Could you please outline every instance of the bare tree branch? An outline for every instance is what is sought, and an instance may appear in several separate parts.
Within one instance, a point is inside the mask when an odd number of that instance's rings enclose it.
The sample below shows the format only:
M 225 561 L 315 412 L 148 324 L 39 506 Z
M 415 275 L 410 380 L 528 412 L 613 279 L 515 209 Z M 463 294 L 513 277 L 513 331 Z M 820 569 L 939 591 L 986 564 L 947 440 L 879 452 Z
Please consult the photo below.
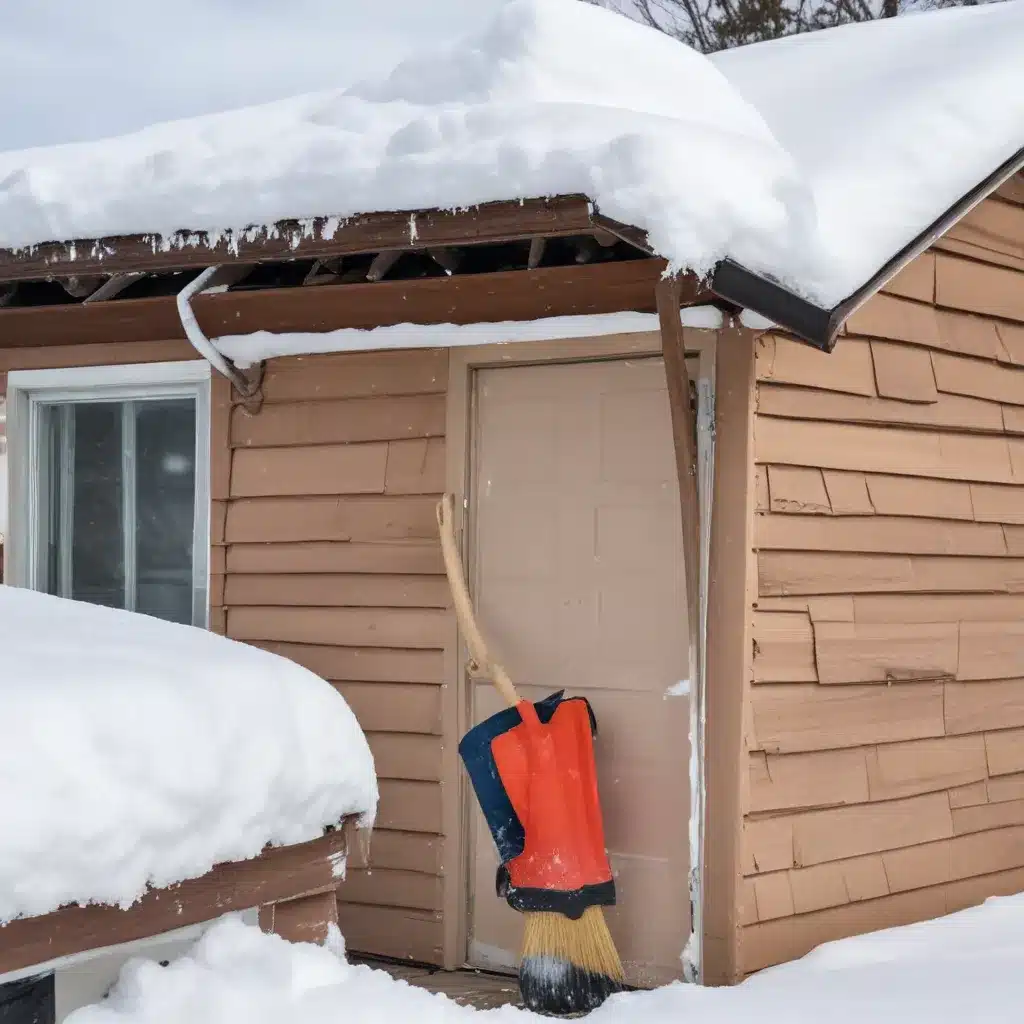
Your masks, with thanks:
M 583 0 L 588 3 L 609 8 L 675 37 L 704 53 L 818 29 L 897 16 L 905 11 L 974 5 L 1003 0 L 702 0 Z

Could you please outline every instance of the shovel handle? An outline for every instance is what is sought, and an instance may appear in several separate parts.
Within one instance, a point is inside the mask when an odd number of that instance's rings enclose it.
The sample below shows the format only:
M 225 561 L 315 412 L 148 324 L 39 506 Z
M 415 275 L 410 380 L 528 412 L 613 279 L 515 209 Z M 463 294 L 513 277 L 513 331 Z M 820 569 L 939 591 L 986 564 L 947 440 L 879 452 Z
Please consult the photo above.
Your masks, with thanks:
M 447 577 L 452 594 L 457 618 L 470 655 L 468 667 L 471 676 L 489 677 L 503 698 L 509 706 L 516 706 L 521 700 L 509 676 L 502 666 L 491 658 L 487 645 L 479 629 L 466 583 L 454 531 L 454 503 L 451 494 L 445 494 L 437 504 L 436 514 Z

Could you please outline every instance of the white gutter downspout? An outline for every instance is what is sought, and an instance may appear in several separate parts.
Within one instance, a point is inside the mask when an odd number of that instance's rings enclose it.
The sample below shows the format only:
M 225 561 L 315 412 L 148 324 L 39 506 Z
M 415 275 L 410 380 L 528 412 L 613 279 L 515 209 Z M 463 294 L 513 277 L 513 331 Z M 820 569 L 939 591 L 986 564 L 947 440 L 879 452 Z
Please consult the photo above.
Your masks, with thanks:
M 243 397 L 252 397 L 258 387 L 218 350 L 206 336 L 199 325 L 191 305 L 191 300 L 207 288 L 213 278 L 221 268 L 213 265 L 203 271 L 177 294 L 176 303 L 182 327 L 189 341 L 199 354 L 210 363 L 212 367 L 229 380 Z

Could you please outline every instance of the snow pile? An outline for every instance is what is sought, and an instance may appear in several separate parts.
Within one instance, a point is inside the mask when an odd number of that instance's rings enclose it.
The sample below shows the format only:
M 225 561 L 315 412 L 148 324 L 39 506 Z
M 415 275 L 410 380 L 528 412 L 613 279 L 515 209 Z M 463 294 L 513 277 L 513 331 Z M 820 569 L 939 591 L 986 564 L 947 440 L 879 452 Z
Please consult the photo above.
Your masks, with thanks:
M 720 52 L 709 59 L 763 115 L 779 143 L 793 156 L 813 193 L 820 233 L 832 265 L 822 296 L 829 305 L 851 293 L 939 215 L 1024 146 L 1024 3 L 1011 1 L 978 7 L 965 7 L 866 23 Z
M 20 916 L 44 914 L 68 903 L 130 904 L 148 889 L 202 875 L 218 862 L 252 858 L 267 844 L 293 844 L 313 839 L 351 813 L 370 825 L 376 810 L 377 788 L 371 752 L 350 708 L 329 684 L 287 660 L 200 630 L 143 616 L 0 586 L 0 821 L 0 924 Z
M 84 239 L 133 233 L 236 229 L 281 219 L 435 207 L 450 208 L 525 197 L 585 192 L 607 215 L 650 231 L 653 246 L 679 265 L 705 272 L 726 253 L 760 269 L 796 259 L 811 267 L 808 242 L 814 218 L 809 195 L 791 159 L 774 140 L 762 119 L 707 59 L 664 35 L 577 0 L 510 0 L 485 30 L 449 48 L 402 63 L 384 80 L 223 114 L 162 124 L 109 141 L 0 153 L 0 246 L 19 247 L 47 240 Z
M 44 242 L 187 230 L 234 231 L 287 218 L 344 217 L 376 211 L 466 207 L 483 202 L 574 193 L 586 193 L 605 215 L 649 231 L 650 244 L 674 266 L 704 273 L 726 256 L 830 305 L 857 288 L 892 255 L 1024 143 L 1024 3 L 1008 2 L 856 25 L 738 49 L 708 58 L 651 29 L 579 0 L 508 0 L 487 27 L 450 47 L 405 61 L 380 80 L 221 114 L 162 124 L 104 141 L 0 153 L 0 247 L 16 248 Z M 394 14 L 378 5 L 382 24 Z
M 675 984 L 655 991 L 615 996 L 588 1018 L 596 1024 L 797 1024 L 928 1021 L 932 1024 L 962 1024 L 966 1021 L 1004 1024 L 1019 1017 L 1024 985 L 1019 965 L 1024 952 L 1024 895 L 997 900 L 940 920 L 827 944 L 795 963 L 768 970 L 729 990 Z M 395 980 L 382 971 L 345 963 L 341 938 L 335 932 L 328 947 L 289 944 L 229 917 L 212 927 L 190 953 L 165 968 L 144 960 L 129 963 L 107 1001 L 80 1009 L 67 1018 L 67 1024 L 276 1024 L 282 1021 L 322 1024 L 351 1020 L 366 1024 L 470 1024 L 475 1019 L 508 1022 L 543 1019 L 509 1007 L 482 1013 Z

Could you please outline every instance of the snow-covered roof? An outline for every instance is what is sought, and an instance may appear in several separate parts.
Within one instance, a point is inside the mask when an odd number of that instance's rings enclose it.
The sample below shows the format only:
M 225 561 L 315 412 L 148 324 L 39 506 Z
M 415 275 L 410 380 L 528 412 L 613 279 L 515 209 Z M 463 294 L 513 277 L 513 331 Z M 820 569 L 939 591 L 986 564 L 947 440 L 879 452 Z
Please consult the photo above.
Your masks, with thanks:
M 830 307 L 851 292 L 957 199 L 1024 145 L 1024 3 L 1019 0 L 842 28 L 704 57 L 664 35 L 578 0 L 509 0 L 486 29 L 450 47 L 408 60 L 377 81 L 217 115 L 163 124 L 110 140 L 0 154 L 0 247 L 151 232 L 167 236 L 180 229 L 217 231 L 327 214 L 344 217 L 373 211 L 463 207 L 488 201 L 585 193 L 606 216 L 645 230 L 652 247 L 676 268 L 704 274 L 726 257 Z
M 311 840 L 350 814 L 371 825 L 377 804 L 377 787 L 370 748 L 346 702 L 329 684 L 290 661 L 203 630 L 0 585 L 3 668 L 0 687 L 0 925 L 19 916 L 42 915 L 69 903 L 130 904 L 147 890 L 205 874 L 215 863 L 253 858 L 268 844 L 283 845 Z

